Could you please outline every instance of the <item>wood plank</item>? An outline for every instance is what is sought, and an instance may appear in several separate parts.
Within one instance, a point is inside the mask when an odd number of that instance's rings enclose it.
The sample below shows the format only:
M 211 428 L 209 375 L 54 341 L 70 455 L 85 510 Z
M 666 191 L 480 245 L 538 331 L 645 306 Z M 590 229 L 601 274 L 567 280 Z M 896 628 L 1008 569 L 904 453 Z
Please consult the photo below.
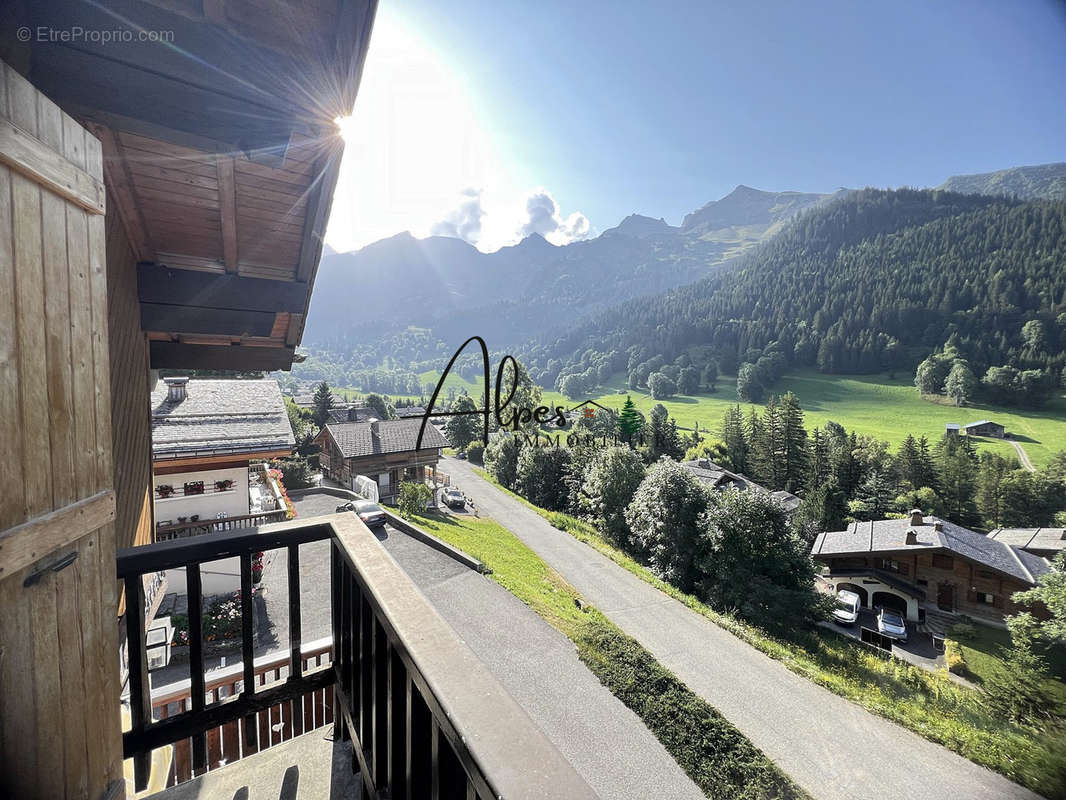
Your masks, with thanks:
M 12 175 L 14 234 L 14 264 L 18 334 L 18 381 L 20 389 L 22 460 L 27 514 L 36 515 L 51 510 L 52 487 L 49 440 L 48 398 L 46 376 L 40 368 L 40 360 L 45 350 L 45 336 L 41 321 L 44 317 L 44 287 L 41 257 L 41 193 L 38 185 L 20 174 Z
M 279 207 L 290 208 L 306 199 L 304 193 L 295 193 L 274 191 L 269 189 L 238 184 L 236 188 L 236 197 L 239 205 L 249 198 L 261 201 L 268 201 L 276 203 Z
M 234 173 L 234 160 L 231 156 L 219 155 L 217 161 L 219 192 L 219 199 L 223 246 L 223 257 L 228 272 L 236 272 L 238 264 L 237 209 L 237 191 Z
M 163 331 L 182 334 L 192 333 L 219 334 L 230 336 L 270 336 L 273 328 L 275 314 L 271 312 L 208 308 L 191 306 L 149 303 L 141 303 L 140 308 L 141 329 L 145 331 Z
M 63 716 L 56 712 L 63 707 L 60 682 L 61 674 L 58 663 L 60 657 L 55 585 L 63 573 L 46 575 L 40 582 L 28 589 L 20 602 L 28 604 L 33 622 L 31 630 L 32 664 L 39 665 L 34 683 L 35 724 L 33 733 L 39 744 L 36 750 L 36 791 L 40 797 L 62 797 L 64 793 L 63 771 L 64 767 L 64 748 L 67 743 L 67 736 L 63 726 Z
M 33 622 L 30 617 L 30 605 L 24 598 L 21 573 L 0 581 L 0 607 L 5 610 L 0 616 L 0 685 L 4 686 L 0 694 L 0 757 L 4 766 L 5 787 L 14 796 L 33 796 L 36 792 L 35 750 L 37 743 L 36 737 L 27 734 L 35 729 L 35 713 L 33 705 L 35 674 L 31 642 Z
M 294 356 L 294 347 L 257 347 L 193 345 L 179 343 L 152 341 L 150 347 L 152 368 L 262 370 L 289 370 Z
M 175 194 L 169 191 L 165 191 L 154 188 L 137 186 L 136 191 L 137 197 L 149 200 L 156 200 L 179 207 L 209 208 L 217 211 L 219 207 L 217 198 L 207 198 Z
M 5 442 L 5 457 L 0 459 L 0 484 L 4 489 L 0 496 L 0 530 L 24 521 L 28 517 L 23 490 L 22 453 L 19 406 L 17 300 L 15 285 L 11 181 L 12 171 L 0 164 L 0 440 Z M 3 83 L 5 65 L 0 61 L 0 83 Z
M 338 180 L 343 149 L 343 141 L 338 135 L 333 145 L 320 164 L 320 173 L 322 177 L 315 189 L 310 205 L 299 256 L 296 278 L 301 281 L 312 281 L 321 256 L 323 239 L 335 188 Z
M 65 546 L 114 519 L 115 515 L 115 496 L 112 490 L 106 489 L 91 496 L 37 517 L 0 533 L 0 579 L 6 578 L 56 550 Z
M 69 567 L 54 576 L 58 627 L 58 648 L 54 656 L 58 664 L 61 701 L 60 707 L 67 709 L 83 707 L 86 695 L 85 683 L 94 683 L 94 676 L 86 675 L 83 646 L 82 627 L 87 622 L 82 619 L 82 580 L 87 569 L 99 569 L 95 551 L 87 546 L 91 538 L 83 537 L 75 543 L 79 558 Z M 89 798 L 89 748 L 96 748 L 96 727 L 93 720 L 84 714 L 73 714 L 63 718 L 64 758 L 63 770 L 68 798 Z
M 113 131 L 105 126 L 95 125 L 90 127 L 90 131 L 99 139 L 102 150 L 104 171 L 109 192 L 116 207 L 131 246 L 138 260 L 151 260 L 154 256 L 154 248 L 149 236 L 134 193 L 132 183 L 123 158 L 123 152 Z
M 93 213 L 103 214 L 106 208 L 104 187 L 102 183 L 74 165 L 39 140 L 6 120 L 0 120 L 0 161 L 7 164 L 30 179 Z
M 221 274 L 181 269 L 171 269 L 163 265 L 139 264 L 137 268 L 138 280 L 138 298 L 141 303 L 161 303 L 209 308 L 271 312 L 302 311 L 308 296 L 308 286 L 229 274 Z
M 193 185 L 187 183 L 158 178 L 141 174 L 137 174 L 132 180 L 135 192 L 140 196 L 144 190 L 154 190 L 166 196 L 178 196 L 195 198 L 218 202 L 220 195 L 219 186 L 205 187 Z
M 131 150 L 125 150 L 126 161 L 129 172 L 135 181 L 143 177 L 147 177 L 166 182 L 214 190 L 218 189 L 217 174 L 205 175 L 195 170 L 174 168 L 147 161 L 134 160 L 130 158 Z
M 35 138 L 38 130 L 36 113 L 38 93 L 29 81 L 8 65 L 5 72 L 9 102 L 10 121 Z
M 73 455 L 76 479 L 77 496 L 85 497 L 95 492 L 97 488 L 95 463 L 96 459 L 96 430 L 94 401 L 95 391 L 93 371 L 92 320 L 90 301 L 92 291 L 89 260 L 88 229 L 86 215 L 76 208 L 67 207 L 66 212 L 68 264 L 70 295 L 78 300 L 70 305 L 70 327 L 72 358 L 74 437 Z

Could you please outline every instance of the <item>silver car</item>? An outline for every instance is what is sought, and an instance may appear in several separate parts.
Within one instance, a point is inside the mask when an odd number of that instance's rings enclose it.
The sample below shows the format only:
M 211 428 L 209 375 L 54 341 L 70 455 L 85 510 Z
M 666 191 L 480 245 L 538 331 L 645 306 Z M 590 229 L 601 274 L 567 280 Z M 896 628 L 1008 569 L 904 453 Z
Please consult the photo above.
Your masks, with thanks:
M 901 643 L 907 643 L 908 637 L 906 623 L 901 614 L 894 610 L 882 607 L 878 610 L 877 617 L 878 632 L 885 636 L 896 640 Z

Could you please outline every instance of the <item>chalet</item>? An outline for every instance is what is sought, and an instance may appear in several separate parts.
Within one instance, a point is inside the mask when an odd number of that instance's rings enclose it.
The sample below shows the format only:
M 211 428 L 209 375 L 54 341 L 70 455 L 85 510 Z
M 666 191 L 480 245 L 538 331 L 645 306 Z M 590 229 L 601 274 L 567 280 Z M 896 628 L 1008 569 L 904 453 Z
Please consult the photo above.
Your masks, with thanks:
M 772 491 L 756 483 L 746 476 L 725 469 L 706 458 L 682 462 L 680 464 L 702 483 L 712 488 L 720 491 L 730 488 L 734 488 L 744 491 L 754 491 L 772 496 L 789 514 L 794 512 L 802 502 L 800 498 L 786 491 Z
M 328 424 L 315 439 L 320 448 L 320 465 L 324 474 L 346 487 L 354 489 L 354 480 L 361 475 L 369 477 L 377 483 L 379 495 L 382 499 L 388 501 L 395 497 L 401 481 L 422 481 L 425 477 L 425 468 L 435 468 L 447 441 L 432 424 L 426 426 L 420 449 L 415 449 L 422 420 L 413 418 L 393 420 L 374 420 L 363 423 Z
M 945 426 L 945 434 L 953 436 L 959 434 L 960 430 L 960 424 L 956 423 L 947 423 Z
M 1066 549 L 1066 529 L 1062 528 L 998 528 L 993 530 L 988 534 L 989 538 L 1051 560 Z
M 986 420 L 982 420 L 965 425 L 964 430 L 967 435 L 974 436 L 988 436 L 998 438 L 1005 438 L 1005 428 L 1002 424 Z
M 157 540 L 284 519 L 286 510 L 278 484 L 262 465 L 263 460 L 291 455 L 295 441 L 276 379 L 216 379 L 169 377 L 158 382 L 151 395 L 153 490 Z
M 822 578 L 835 592 L 846 588 L 860 595 L 864 607 L 894 607 L 914 622 L 920 619 L 919 610 L 925 608 L 953 614 L 965 614 L 991 624 L 1002 625 L 1004 617 L 1019 610 L 1011 600 L 1012 593 L 1032 588 L 1052 567 L 1046 559 L 1016 545 L 966 529 L 951 522 L 923 514 L 915 508 L 908 518 L 852 523 L 847 530 L 819 534 L 812 548 L 812 556 L 826 565 Z
M 305 796 L 327 796 L 333 765 L 347 769 L 361 796 L 492 797 L 555 796 L 580 800 L 596 796 L 355 515 L 326 515 L 155 543 L 152 370 L 287 371 L 297 357 L 344 145 L 338 120 L 353 111 L 376 9 L 376 0 L 201 2 L 197 0 L 15 0 L 0 15 L 0 368 L 0 474 L 0 798 L 74 798 L 175 797 L 171 786 L 201 775 L 191 794 L 219 796 L 216 768 L 237 786 L 270 781 L 241 759 L 271 747 L 264 762 L 285 771 L 262 794 L 292 794 L 294 773 Z M 189 576 L 187 671 L 165 694 L 150 682 L 145 623 L 160 572 L 185 565 Z M 232 610 L 236 652 L 225 669 L 207 672 L 201 575 L 223 556 L 239 558 L 241 594 Z M 257 660 L 252 583 L 254 555 L 268 549 L 288 553 L 289 621 L 279 649 Z M 300 545 L 321 541 L 333 555 L 325 609 L 332 633 L 323 644 L 301 636 Z

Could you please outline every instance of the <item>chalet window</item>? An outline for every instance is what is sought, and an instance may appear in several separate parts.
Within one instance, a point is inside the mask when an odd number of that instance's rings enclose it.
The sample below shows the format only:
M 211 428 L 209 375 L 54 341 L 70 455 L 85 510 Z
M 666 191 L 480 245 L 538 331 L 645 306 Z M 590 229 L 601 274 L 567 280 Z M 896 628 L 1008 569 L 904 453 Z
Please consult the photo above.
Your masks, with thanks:
M 932 559 L 932 566 L 939 569 L 949 570 L 953 569 L 953 557 L 939 554 L 933 554 Z
M 204 493 L 204 482 L 202 481 L 184 482 L 184 495 L 188 496 L 193 495 L 200 495 Z
M 979 604 L 995 605 L 995 596 L 990 593 L 977 592 L 976 595 L 976 602 Z
M 909 570 L 908 565 L 895 560 L 887 559 L 875 559 L 875 567 L 881 569 L 904 575 L 909 575 Z

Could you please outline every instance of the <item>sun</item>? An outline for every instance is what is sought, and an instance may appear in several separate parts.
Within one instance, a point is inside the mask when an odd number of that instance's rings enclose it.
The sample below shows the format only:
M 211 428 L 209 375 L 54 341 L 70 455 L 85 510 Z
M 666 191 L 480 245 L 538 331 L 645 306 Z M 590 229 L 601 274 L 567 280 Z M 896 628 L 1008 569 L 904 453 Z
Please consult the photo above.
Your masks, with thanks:
M 354 115 L 345 115 L 336 117 L 333 121 L 346 144 L 350 144 L 352 141 L 356 132 L 356 124 Z

